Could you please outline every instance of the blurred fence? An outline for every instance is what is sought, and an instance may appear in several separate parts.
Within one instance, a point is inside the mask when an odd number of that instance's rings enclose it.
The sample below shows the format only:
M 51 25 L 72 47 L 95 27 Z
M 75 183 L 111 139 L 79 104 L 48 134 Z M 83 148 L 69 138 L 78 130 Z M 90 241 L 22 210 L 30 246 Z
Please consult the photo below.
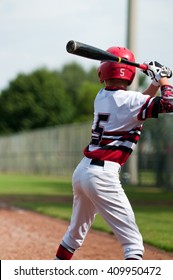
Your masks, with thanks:
M 0 136 L 0 172 L 33 173 L 38 174 L 71 175 L 76 165 L 83 156 L 83 150 L 90 140 L 91 122 L 85 122 L 87 123 L 66 125 L 42 129 L 5 136 Z M 138 183 L 141 185 L 147 185 L 160 187 L 164 187 L 168 189 L 173 189 L 173 177 L 172 173 L 173 161 L 173 114 L 167 115 L 166 114 L 157 120 L 148 120 L 144 126 L 141 138 L 137 148 L 137 160 L 136 165 L 138 176 Z M 122 168 L 121 174 L 123 182 L 130 182 L 131 175 L 129 172 L 129 163 Z M 134 156 L 132 152 L 132 157 Z
M 173 114 L 171 113 L 169 114 L 163 114 L 159 116 L 159 119 L 149 120 L 146 123 L 147 125 L 144 124 L 144 128 L 142 134 L 141 140 L 139 146 L 138 160 L 139 178 L 139 182 L 147 184 L 154 185 L 158 187 L 163 187 L 170 190 L 171 188 L 173 191 Z
M 8 137 L 0 137 L 0 172 L 8 172 L 29 173 L 44 174 L 67 175 L 71 174 L 74 167 L 77 163 L 83 156 L 82 152 L 85 145 L 88 143 L 90 135 L 91 125 L 90 123 L 86 123 L 77 125 L 65 125 L 61 126 L 35 130 L 34 131 L 16 134 Z

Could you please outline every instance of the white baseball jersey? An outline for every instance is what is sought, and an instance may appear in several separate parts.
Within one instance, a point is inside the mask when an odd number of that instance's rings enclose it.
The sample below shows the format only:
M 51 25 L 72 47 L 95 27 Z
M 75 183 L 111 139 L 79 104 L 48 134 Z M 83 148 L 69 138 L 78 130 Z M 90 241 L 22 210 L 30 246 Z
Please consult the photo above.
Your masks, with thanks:
M 157 117 L 156 109 L 153 111 L 156 98 L 152 98 L 148 95 L 144 95 L 139 92 L 119 90 L 114 90 L 112 91 L 104 89 L 101 89 L 97 95 L 95 99 L 94 106 L 94 119 L 92 127 L 92 132 L 91 141 L 89 145 L 85 148 L 84 152 L 85 156 L 92 159 L 113 161 L 123 165 L 126 161 L 131 153 L 134 149 L 140 137 L 143 122 L 146 118 L 151 117 Z

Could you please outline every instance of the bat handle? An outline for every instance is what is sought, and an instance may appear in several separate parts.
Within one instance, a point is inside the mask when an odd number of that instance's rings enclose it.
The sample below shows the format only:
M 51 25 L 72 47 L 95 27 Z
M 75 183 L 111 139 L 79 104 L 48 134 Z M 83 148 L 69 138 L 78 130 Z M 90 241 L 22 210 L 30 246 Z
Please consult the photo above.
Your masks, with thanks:
M 147 70 L 148 68 L 149 67 L 145 64 L 139 64 L 139 68 L 143 70 Z

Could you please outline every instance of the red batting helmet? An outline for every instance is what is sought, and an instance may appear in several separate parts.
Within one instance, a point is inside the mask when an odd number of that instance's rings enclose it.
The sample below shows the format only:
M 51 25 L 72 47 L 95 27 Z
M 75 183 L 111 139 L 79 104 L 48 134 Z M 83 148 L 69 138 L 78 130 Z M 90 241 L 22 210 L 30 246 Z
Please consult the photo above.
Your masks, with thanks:
M 120 63 L 115 62 L 103 61 L 100 65 L 98 69 L 98 75 L 101 83 L 102 83 L 107 80 L 116 78 L 119 79 L 127 80 L 129 85 L 131 84 L 135 76 L 136 70 L 137 69 L 133 66 L 128 65 Z M 111 47 L 106 51 L 108 52 L 119 57 L 124 58 L 130 61 L 135 61 L 135 58 L 133 54 L 129 49 L 122 47 Z

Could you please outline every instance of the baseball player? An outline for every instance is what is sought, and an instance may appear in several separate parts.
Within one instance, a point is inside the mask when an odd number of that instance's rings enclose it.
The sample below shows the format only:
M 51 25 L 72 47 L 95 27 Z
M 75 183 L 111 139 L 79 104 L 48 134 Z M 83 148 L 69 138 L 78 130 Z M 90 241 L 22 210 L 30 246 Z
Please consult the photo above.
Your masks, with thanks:
M 172 77 L 172 71 L 158 63 L 153 61 L 148 64 L 148 70 L 143 72 L 151 77 L 152 81 L 150 85 L 143 93 L 129 90 L 126 90 L 132 82 L 135 76 L 135 67 L 119 63 L 106 61 L 101 63 L 98 69 L 98 75 L 101 83 L 105 85 L 97 94 L 94 103 L 94 117 L 92 126 L 91 139 L 90 143 L 84 150 L 84 157 L 78 165 L 75 170 L 72 177 L 73 193 L 73 209 L 70 224 L 57 250 L 55 259 L 66 260 L 70 260 L 76 250 L 81 247 L 97 213 L 101 215 L 110 227 L 122 246 L 125 260 L 142 260 L 144 252 L 143 240 L 136 223 L 134 213 L 127 197 L 122 187 L 119 177 L 122 165 L 124 165 L 135 148 L 141 134 L 142 126 L 145 120 L 149 118 L 157 118 L 160 113 L 173 112 L 173 88 L 170 84 L 168 78 Z M 120 47 L 111 47 L 107 51 L 117 56 L 131 61 L 135 61 L 133 53 L 126 48 Z M 160 86 L 161 92 L 161 96 L 155 96 Z M 105 244 L 100 244 L 100 249 Z

